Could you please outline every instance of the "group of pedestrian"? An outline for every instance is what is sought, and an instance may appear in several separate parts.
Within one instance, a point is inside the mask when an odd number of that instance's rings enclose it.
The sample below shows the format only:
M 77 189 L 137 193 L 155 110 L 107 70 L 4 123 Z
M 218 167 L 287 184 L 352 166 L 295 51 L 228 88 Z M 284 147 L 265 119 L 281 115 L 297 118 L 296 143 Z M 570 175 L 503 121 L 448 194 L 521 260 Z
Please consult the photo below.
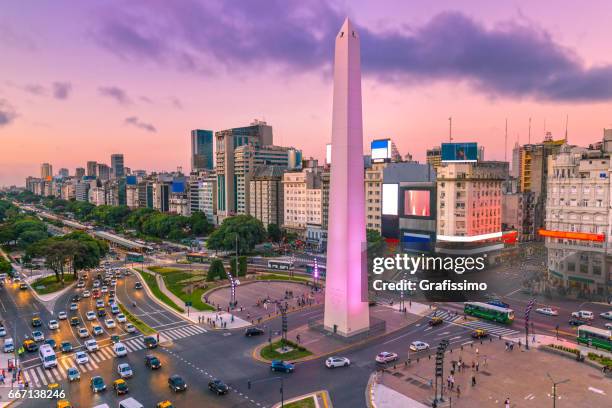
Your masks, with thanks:
M 514 345 L 514 343 L 512 342 L 506 341 L 505 344 L 505 350 L 508 351 L 513 351 Z

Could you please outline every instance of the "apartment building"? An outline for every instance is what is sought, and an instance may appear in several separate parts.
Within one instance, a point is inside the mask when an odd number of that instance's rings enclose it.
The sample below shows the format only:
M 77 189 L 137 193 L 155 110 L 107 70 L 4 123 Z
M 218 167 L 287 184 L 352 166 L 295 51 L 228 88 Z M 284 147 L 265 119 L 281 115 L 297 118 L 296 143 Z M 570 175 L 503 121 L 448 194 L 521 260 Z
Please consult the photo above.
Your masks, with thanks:
M 298 172 L 288 172 L 283 175 L 284 213 L 284 227 L 299 233 L 305 236 L 308 225 L 321 226 L 323 221 L 321 167 L 310 167 Z
M 269 224 L 283 225 L 284 217 L 283 175 L 286 170 L 285 166 L 258 166 L 255 170 L 249 182 L 249 188 L 250 192 L 249 201 L 249 214 L 262 222 L 267 229 Z

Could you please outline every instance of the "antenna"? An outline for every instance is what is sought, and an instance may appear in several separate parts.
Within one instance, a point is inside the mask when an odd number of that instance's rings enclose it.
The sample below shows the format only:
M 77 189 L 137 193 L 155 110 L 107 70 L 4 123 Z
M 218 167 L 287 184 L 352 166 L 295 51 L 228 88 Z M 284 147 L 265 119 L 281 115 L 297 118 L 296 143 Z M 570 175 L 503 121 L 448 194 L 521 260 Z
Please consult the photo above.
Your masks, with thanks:
M 452 140 L 452 117 L 453 116 L 449 117 L 449 142 L 452 142 L 453 138 Z
M 528 144 L 530 144 L 531 130 L 531 116 L 529 119 L 528 136 Z
M 566 114 L 565 132 L 565 141 L 567 144 L 568 136 L 568 114 Z
M 506 117 L 505 124 L 505 130 L 504 149 L 504 161 L 507 162 L 507 146 L 508 128 L 508 121 Z

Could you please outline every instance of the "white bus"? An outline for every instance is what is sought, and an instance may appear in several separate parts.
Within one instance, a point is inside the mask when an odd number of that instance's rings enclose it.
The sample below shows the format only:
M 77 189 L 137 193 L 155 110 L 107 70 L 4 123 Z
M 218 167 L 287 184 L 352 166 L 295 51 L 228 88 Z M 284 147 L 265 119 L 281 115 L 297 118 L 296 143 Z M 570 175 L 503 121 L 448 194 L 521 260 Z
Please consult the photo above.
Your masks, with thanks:
M 56 355 L 52 347 L 48 344 L 42 344 L 39 349 L 39 357 L 44 368 L 52 368 L 57 366 L 57 360 Z
M 271 269 L 288 270 L 293 269 L 294 265 L 293 262 L 289 261 L 277 260 L 272 260 L 268 261 L 268 268 Z

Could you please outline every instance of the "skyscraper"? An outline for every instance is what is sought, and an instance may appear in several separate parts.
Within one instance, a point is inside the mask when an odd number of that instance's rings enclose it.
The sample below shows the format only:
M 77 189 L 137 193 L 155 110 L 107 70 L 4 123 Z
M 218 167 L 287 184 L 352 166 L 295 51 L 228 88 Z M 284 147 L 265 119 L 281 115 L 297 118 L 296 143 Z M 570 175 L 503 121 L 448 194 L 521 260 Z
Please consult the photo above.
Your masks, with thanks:
M 63 178 L 68 178 L 69 176 L 69 170 L 66 168 L 60 168 L 58 175 Z
M 213 132 L 209 130 L 196 129 L 191 131 L 191 163 L 192 171 L 196 172 L 200 170 L 212 170 L 214 166 L 213 157 Z
M 347 337 L 369 330 L 369 313 L 367 299 L 366 277 L 362 257 L 366 242 L 364 184 L 362 112 L 360 62 L 360 40 L 348 17 L 336 37 L 335 46 L 333 114 L 332 123 L 332 158 L 329 215 L 324 323 L 325 328 L 339 335 Z
M 81 167 L 77 167 L 75 171 L 75 177 L 78 179 L 80 179 L 84 177 L 85 175 L 85 169 Z
M 41 166 L 41 178 L 44 180 L 51 178 L 53 176 L 53 172 L 52 165 L 49 163 L 42 163 Z
M 125 175 L 124 170 L 124 158 L 123 154 L 112 154 L 111 157 L 111 168 L 113 173 L 113 177 L 115 178 L 119 178 L 124 176 Z
M 97 175 L 100 180 L 105 181 L 109 180 L 110 178 L 110 169 L 108 165 L 102 163 L 98 163 L 97 166 Z
M 87 168 L 86 175 L 92 177 L 97 177 L 97 162 L 95 161 L 88 161 L 87 164 Z

